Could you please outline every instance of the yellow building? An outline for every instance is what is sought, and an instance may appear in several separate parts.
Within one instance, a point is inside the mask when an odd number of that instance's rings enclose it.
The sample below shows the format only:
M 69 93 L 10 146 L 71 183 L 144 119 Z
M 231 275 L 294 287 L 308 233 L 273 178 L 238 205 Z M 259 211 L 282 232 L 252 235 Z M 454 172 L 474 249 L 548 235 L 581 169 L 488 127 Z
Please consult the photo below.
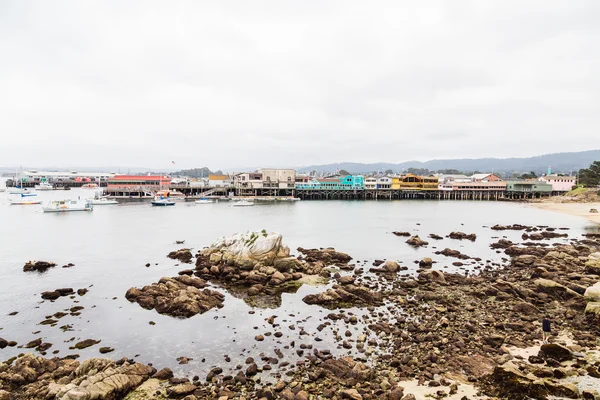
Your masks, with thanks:
M 392 190 L 438 190 L 438 178 L 434 176 L 420 176 L 412 174 L 409 174 L 401 176 L 392 178 Z

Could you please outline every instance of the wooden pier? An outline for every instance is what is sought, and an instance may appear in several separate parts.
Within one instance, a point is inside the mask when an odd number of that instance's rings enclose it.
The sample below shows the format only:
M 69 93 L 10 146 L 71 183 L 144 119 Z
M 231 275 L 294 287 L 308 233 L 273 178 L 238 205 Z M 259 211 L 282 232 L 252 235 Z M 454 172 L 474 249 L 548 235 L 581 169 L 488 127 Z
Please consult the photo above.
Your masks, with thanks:
M 393 200 L 416 199 L 445 200 L 474 200 L 487 201 L 510 200 L 539 198 L 550 195 L 537 192 L 510 192 L 499 190 L 462 190 L 458 191 L 440 190 L 425 190 L 367 189 L 335 190 L 319 189 L 293 189 L 265 188 L 255 189 L 227 187 L 212 188 L 177 185 L 172 185 L 168 188 L 183 194 L 187 199 L 210 198 L 247 197 L 263 198 L 290 197 L 300 198 L 302 200 Z M 141 188 L 104 188 L 104 194 L 112 197 L 127 198 L 150 198 L 151 189 L 139 187 Z

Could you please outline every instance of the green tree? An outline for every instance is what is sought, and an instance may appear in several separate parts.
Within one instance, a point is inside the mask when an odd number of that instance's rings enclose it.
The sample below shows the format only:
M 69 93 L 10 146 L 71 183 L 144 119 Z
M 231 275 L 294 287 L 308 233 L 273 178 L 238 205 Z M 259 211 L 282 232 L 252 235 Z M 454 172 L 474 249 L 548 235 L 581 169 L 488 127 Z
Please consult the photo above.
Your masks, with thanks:
M 392 173 L 394 172 L 390 169 L 386 169 L 388 170 L 385 170 L 385 174 L 388 175 L 394 174 Z
M 579 183 L 586 187 L 594 187 L 600 185 L 600 161 L 594 161 L 588 168 L 580 169 L 579 172 Z

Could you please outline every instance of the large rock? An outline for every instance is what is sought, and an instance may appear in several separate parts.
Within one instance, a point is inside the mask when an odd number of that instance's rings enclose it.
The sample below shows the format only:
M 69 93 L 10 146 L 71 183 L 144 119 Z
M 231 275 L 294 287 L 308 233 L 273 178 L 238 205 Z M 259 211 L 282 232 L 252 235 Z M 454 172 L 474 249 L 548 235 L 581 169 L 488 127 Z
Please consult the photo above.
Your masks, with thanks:
M 541 346 L 538 356 L 544 359 L 551 358 L 560 362 L 567 361 L 573 359 L 573 353 L 569 349 L 564 346 L 554 343 L 546 344 Z
M 125 296 L 130 302 L 136 302 L 145 309 L 154 309 L 161 314 L 165 314 L 177 317 L 189 318 L 197 314 L 201 314 L 215 307 L 223 307 L 224 295 L 216 291 L 207 289 L 201 290 L 206 285 L 205 281 L 199 278 L 183 275 L 171 278 L 163 277 L 158 282 L 140 289 L 136 288 L 130 288 L 127 292 Z
M 420 280 L 430 282 L 435 282 L 441 284 L 445 284 L 447 283 L 443 272 L 435 270 L 426 270 L 419 273 L 418 278 Z
M 183 263 L 191 263 L 192 261 L 193 256 L 190 250 L 191 249 L 181 249 L 179 250 L 170 252 L 167 257 L 171 259 L 175 259 L 178 260 Z
M 594 302 L 600 302 L 600 282 L 596 282 L 593 286 L 588 287 L 585 291 L 584 295 L 584 299 L 587 301 Z
M 40 272 L 44 272 L 48 269 L 56 266 L 56 263 L 45 261 L 29 261 L 24 265 L 23 270 L 25 272 L 35 271 Z
M 429 244 L 428 242 L 423 240 L 417 235 L 411 237 L 405 242 L 414 247 L 420 247 L 425 246 Z
M 581 298 L 581 295 L 559 283 L 552 280 L 541 278 L 537 278 L 534 282 L 539 292 L 547 293 L 551 297 L 555 299 L 562 300 L 569 300 L 575 298 Z
M 202 255 L 209 256 L 214 253 L 218 252 L 222 254 L 222 258 L 227 264 L 248 267 L 252 267 L 259 263 L 268 266 L 272 266 L 276 259 L 290 256 L 290 249 L 282 244 L 282 235 L 277 233 L 269 233 L 263 231 L 261 232 L 250 232 L 242 234 L 237 234 L 230 237 L 224 237 L 218 240 L 209 247 L 201 251 Z

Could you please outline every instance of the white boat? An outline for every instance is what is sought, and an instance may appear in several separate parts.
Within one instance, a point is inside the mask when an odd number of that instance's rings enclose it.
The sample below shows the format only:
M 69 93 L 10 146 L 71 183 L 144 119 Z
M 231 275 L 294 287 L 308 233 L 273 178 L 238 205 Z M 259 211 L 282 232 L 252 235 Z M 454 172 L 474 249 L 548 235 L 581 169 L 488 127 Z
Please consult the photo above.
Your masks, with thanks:
M 88 200 L 80 200 L 82 199 L 74 200 L 57 200 L 48 202 L 46 206 L 42 208 L 44 212 L 60 212 L 83 211 L 92 211 L 93 207 L 92 203 Z
M 30 191 L 26 188 L 14 187 L 9 189 L 8 190 L 8 194 L 17 194 L 30 193 Z
M 36 185 L 35 184 L 35 189 L 38 190 L 54 190 L 54 189 L 53 185 L 47 182 L 41 182 L 40 184 Z
M 34 194 L 21 194 L 19 199 L 9 199 L 11 205 L 32 205 L 41 204 L 42 201 L 35 198 L 37 196 Z
M 201 198 L 203 199 L 196 200 L 195 203 L 198 204 L 210 204 L 214 203 L 214 201 L 213 199 Z
M 255 204 L 253 201 L 241 200 L 237 201 L 234 201 L 232 204 L 232 206 L 254 206 Z
M 119 202 L 115 200 L 109 199 L 105 197 L 101 197 L 103 198 L 93 199 L 89 199 L 92 205 L 110 205 L 119 204 Z
M 7 191 L 6 190 L 5 188 L 0 188 L 0 193 L 3 192 Z
M 175 202 L 168 198 L 164 198 L 160 197 L 162 198 L 156 199 L 151 202 L 152 206 L 174 206 L 175 204 Z

